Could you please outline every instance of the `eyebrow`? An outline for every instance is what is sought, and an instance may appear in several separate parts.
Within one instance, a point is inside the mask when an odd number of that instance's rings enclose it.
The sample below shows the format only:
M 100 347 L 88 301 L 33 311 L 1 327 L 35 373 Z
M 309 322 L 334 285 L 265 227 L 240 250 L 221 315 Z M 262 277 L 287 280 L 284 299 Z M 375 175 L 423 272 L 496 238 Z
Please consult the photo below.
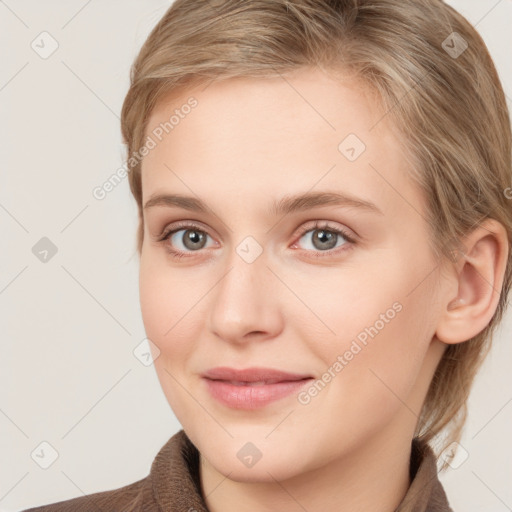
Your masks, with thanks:
M 374 204 L 370 202 L 347 194 L 326 191 L 324 192 L 311 192 L 295 195 L 289 195 L 273 202 L 268 210 L 269 215 L 284 215 L 296 212 L 303 211 L 323 206 L 338 206 L 351 207 L 382 215 L 382 211 Z M 207 213 L 210 209 L 205 202 L 197 198 L 176 194 L 158 194 L 151 197 L 144 206 L 144 210 L 157 206 L 176 207 L 192 211 Z

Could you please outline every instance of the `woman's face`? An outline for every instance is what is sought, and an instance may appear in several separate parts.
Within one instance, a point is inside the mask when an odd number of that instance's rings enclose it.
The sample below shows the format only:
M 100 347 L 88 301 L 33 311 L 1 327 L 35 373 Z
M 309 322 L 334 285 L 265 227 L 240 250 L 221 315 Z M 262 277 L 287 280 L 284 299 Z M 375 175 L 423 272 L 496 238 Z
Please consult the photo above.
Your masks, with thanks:
M 440 310 L 439 268 L 429 248 L 424 199 L 409 177 L 410 169 L 384 112 L 354 81 L 336 82 L 320 71 L 303 69 L 284 79 L 234 79 L 192 89 L 159 104 L 150 117 L 147 133 L 155 143 L 142 163 L 143 205 L 159 196 L 181 195 L 191 201 L 156 200 L 144 209 L 144 236 L 140 264 L 140 299 L 146 334 L 160 352 L 154 363 L 165 396 L 188 436 L 215 469 L 237 481 L 267 481 L 287 478 L 396 438 L 410 443 L 421 405 L 444 345 L 434 338 Z M 214 399 L 203 373 L 217 366 L 236 368 L 263 367 L 312 377 L 295 386 L 291 393 L 269 402 L 250 402 L 244 408 Z M 345 195 L 351 201 L 328 202 L 290 199 L 298 196 L 323 194 Z M 248 395 L 263 392 L 254 385 L 244 387 Z M 200 201 L 204 210 L 184 208 Z

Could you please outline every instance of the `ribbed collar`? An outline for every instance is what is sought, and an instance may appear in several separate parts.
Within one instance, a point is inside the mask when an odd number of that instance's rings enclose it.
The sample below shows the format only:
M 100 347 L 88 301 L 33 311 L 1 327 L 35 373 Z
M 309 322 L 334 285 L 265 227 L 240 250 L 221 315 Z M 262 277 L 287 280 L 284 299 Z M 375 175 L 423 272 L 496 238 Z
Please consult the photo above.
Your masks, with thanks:
M 197 512 L 209 512 L 201 492 L 199 469 L 199 453 L 197 449 L 182 429 L 170 438 L 168 442 L 163 446 L 153 461 L 149 477 L 152 485 L 154 497 L 162 512 L 193 509 Z M 448 503 L 446 495 L 441 484 L 438 479 L 435 457 L 430 447 L 414 438 L 412 445 L 410 471 L 412 482 L 400 505 L 395 512 L 453 512 Z

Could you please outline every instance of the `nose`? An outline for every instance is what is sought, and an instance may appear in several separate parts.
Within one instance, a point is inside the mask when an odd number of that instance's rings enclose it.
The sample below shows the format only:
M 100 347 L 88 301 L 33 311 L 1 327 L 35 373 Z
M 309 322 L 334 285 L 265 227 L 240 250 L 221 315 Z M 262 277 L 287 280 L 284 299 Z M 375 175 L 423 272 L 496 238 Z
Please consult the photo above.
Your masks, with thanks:
M 267 265 L 267 260 L 263 253 L 253 261 L 234 251 L 229 260 L 226 270 L 213 290 L 209 320 L 209 329 L 213 334 L 225 341 L 234 344 L 244 344 L 253 339 L 263 340 L 276 337 L 283 328 L 283 309 L 280 303 L 283 290 L 278 289 L 284 287 Z

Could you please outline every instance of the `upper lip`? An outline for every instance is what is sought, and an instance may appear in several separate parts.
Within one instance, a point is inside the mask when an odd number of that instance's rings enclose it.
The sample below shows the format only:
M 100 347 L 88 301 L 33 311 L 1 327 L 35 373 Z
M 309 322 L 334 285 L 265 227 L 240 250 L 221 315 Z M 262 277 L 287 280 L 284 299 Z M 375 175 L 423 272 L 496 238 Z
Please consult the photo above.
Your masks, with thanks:
M 202 374 L 203 377 L 214 380 L 220 380 L 242 382 L 265 382 L 270 381 L 273 383 L 287 381 L 295 381 L 310 378 L 310 375 L 291 373 L 270 368 L 254 367 L 238 370 L 233 368 L 225 367 L 216 367 L 208 370 Z

